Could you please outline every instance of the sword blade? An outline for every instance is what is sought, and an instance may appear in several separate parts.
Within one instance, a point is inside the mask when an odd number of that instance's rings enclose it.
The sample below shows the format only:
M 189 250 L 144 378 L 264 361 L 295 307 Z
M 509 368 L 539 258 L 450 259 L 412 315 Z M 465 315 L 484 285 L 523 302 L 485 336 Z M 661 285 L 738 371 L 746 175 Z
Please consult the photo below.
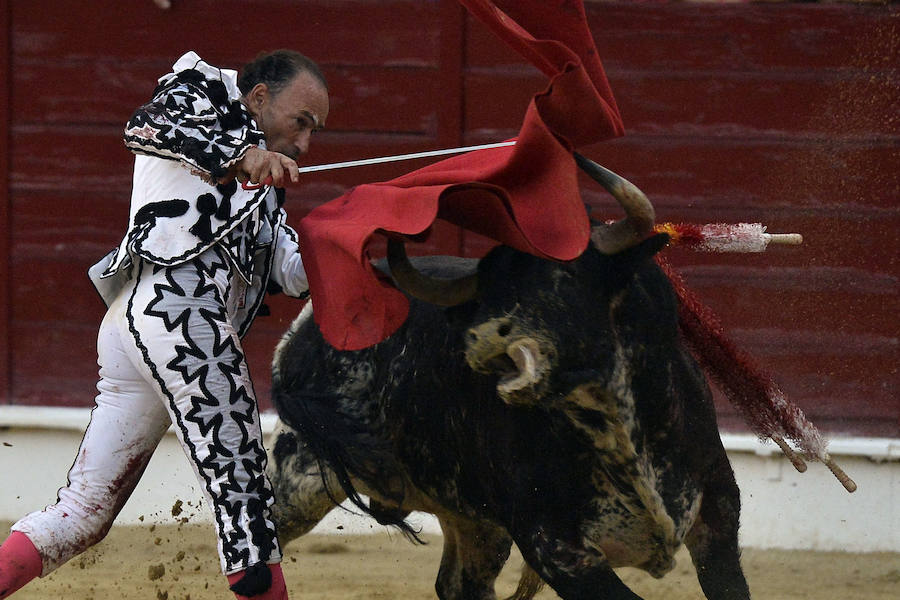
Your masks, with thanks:
M 379 157 L 300 167 L 298 169 L 299 174 L 319 171 L 352 167 L 422 158 L 461 153 L 477 150 L 495 148 L 515 145 L 515 140 L 503 142 L 436 150 Z

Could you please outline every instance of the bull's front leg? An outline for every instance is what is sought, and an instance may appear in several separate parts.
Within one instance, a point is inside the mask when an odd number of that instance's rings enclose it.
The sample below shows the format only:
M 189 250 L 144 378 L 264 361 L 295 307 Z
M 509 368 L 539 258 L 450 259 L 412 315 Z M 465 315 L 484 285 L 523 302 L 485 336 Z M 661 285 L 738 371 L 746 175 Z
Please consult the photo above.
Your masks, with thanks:
M 711 471 L 713 477 L 704 486 L 702 503 L 699 516 L 688 533 L 685 543 L 690 552 L 701 587 L 709 600 L 749 600 L 750 594 L 740 563 L 740 551 L 738 545 L 738 527 L 740 508 L 739 490 L 724 450 L 720 448 L 721 455 Z
M 438 597 L 442 600 L 497 600 L 494 588 L 495 581 L 509 556 L 512 540 L 504 530 L 492 524 L 481 521 L 474 521 L 458 516 L 438 515 L 444 538 L 443 553 L 439 572 L 435 587 Z
M 322 472 L 316 458 L 294 430 L 279 420 L 268 447 L 269 453 L 266 473 L 272 484 L 275 498 L 272 515 L 276 525 L 280 543 L 284 546 L 290 541 L 307 533 L 335 507 L 337 502 L 342 502 L 346 497 L 331 470 Z M 328 482 L 327 490 L 325 483 L 326 477 Z
M 514 533 L 514 538 L 526 561 L 557 594 L 564 600 L 642 600 L 639 596 L 629 589 L 616 574 L 604 556 L 596 550 L 585 546 L 576 539 L 568 539 L 549 528 L 538 527 Z

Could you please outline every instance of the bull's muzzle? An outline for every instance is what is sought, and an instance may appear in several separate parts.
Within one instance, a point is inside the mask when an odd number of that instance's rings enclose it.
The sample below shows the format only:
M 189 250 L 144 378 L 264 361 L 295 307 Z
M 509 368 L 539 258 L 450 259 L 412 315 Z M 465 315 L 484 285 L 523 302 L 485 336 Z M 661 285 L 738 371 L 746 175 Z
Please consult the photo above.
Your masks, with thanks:
M 533 404 L 539 401 L 547 385 L 552 366 L 553 346 L 547 341 L 532 335 L 526 335 L 518 331 L 510 318 L 496 318 L 468 330 L 467 341 L 466 360 L 470 367 L 477 372 L 492 375 L 499 375 L 497 386 L 497 394 L 508 404 Z

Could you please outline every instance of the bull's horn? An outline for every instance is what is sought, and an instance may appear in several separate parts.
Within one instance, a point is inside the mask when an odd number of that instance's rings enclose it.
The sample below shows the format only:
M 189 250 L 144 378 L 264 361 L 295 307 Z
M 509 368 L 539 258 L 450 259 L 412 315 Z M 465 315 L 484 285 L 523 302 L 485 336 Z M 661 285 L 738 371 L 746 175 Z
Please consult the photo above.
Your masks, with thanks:
M 653 230 L 655 219 L 655 212 L 648 198 L 634 184 L 578 153 L 573 153 L 578 166 L 615 197 L 626 213 L 625 219 L 609 224 L 595 225 L 592 229 L 591 239 L 596 248 L 607 255 L 616 254 L 640 242 Z
M 399 288 L 415 298 L 433 304 L 441 306 L 453 306 L 461 304 L 474 298 L 477 290 L 477 273 L 454 279 L 444 279 L 427 276 L 416 269 L 411 263 L 406 253 L 404 242 L 390 237 L 387 246 L 387 256 L 392 275 Z

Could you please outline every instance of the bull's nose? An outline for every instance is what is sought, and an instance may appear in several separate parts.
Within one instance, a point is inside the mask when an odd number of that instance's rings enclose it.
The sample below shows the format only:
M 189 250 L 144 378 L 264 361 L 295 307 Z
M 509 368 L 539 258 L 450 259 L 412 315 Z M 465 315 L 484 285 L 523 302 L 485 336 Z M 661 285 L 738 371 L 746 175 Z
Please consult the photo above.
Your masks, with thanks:
M 510 319 L 506 318 L 497 318 L 475 327 L 470 328 L 467 333 L 467 337 L 470 344 L 488 340 L 499 341 L 509 336 L 512 330 L 512 323 Z
M 466 334 L 466 361 L 473 370 L 484 373 L 492 373 L 499 370 L 504 371 L 512 370 L 516 367 L 507 356 L 506 351 L 509 344 L 510 337 L 514 329 L 512 320 L 505 317 L 499 317 L 482 323 L 469 329 Z

